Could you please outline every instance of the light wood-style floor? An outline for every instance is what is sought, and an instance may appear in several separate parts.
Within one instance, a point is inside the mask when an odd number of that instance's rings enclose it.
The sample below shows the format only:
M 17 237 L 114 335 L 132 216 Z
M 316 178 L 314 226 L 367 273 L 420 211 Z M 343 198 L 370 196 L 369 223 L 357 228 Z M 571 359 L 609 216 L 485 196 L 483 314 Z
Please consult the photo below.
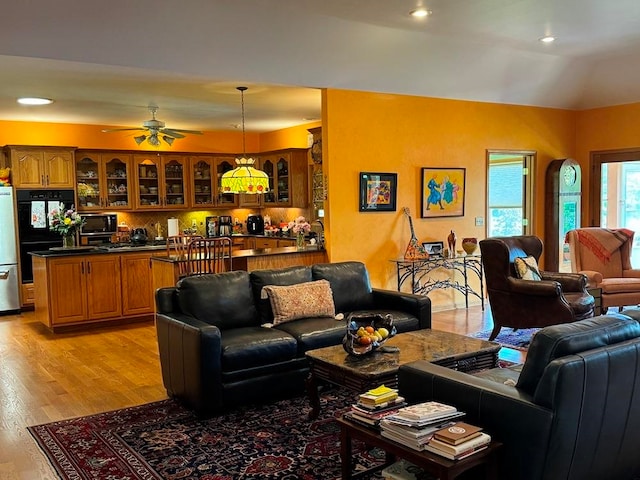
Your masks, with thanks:
M 155 329 L 152 323 L 96 329 L 80 333 L 53 334 L 35 320 L 32 312 L 24 312 L 19 315 L 0 316 L 0 480 L 49 480 L 57 477 L 27 431 L 28 426 L 97 413 L 160 400 L 167 398 L 161 379 Z M 475 306 L 468 309 L 458 309 L 433 313 L 433 329 L 465 334 L 491 328 L 492 324 L 489 312 Z M 520 363 L 525 359 L 522 352 L 502 348 L 500 358 Z

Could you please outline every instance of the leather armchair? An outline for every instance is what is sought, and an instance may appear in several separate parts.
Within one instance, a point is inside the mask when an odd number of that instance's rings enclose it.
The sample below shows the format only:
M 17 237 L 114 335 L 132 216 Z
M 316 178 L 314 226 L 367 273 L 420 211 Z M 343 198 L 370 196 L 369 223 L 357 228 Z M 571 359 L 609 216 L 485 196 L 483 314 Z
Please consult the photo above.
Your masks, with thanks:
M 487 289 L 494 325 L 489 339 L 493 340 L 498 334 L 502 327 L 525 328 L 543 327 L 556 324 L 565 323 L 592 317 L 594 313 L 594 298 L 587 292 L 587 277 L 581 274 L 540 271 L 542 281 L 523 280 L 517 277 L 514 262 L 516 258 L 531 256 L 538 262 L 542 253 L 543 247 L 541 240 L 535 236 L 514 236 L 510 237 L 493 237 L 479 241 L 481 251 Z
M 478 376 L 452 370 L 424 361 L 413 362 L 399 367 L 399 391 L 411 403 L 433 400 L 454 405 L 466 414 L 468 421 L 479 425 L 495 439 L 503 443 L 499 478 L 513 480 L 600 480 L 605 479 L 630 480 L 640 474 L 640 456 L 636 453 L 640 438 L 640 326 L 636 320 L 621 314 L 611 314 L 567 324 L 544 327 L 534 336 L 516 385 L 511 386 Z M 640 319 L 640 310 L 630 314 Z
M 589 287 L 602 289 L 602 309 L 615 306 L 621 308 L 628 305 L 638 305 L 640 301 L 640 270 L 631 268 L 631 253 L 634 236 L 634 232 L 626 229 L 608 229 L 597 227 L 587 227 L 569 231 L 566 236 L 570 247 L 572 271 L 587 275 Z

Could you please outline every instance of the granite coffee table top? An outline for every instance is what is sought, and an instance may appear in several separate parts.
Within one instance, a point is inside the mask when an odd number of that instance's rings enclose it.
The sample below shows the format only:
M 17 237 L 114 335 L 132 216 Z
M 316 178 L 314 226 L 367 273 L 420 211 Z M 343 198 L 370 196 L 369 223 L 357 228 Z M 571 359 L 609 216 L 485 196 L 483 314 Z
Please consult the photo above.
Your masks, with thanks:
M 306 354 L 312 362 L 324 363 L 333 367 L 343 369 L 356 376 L 376 376 L 386 373 L 397 372 L 399 366 L 418 360 L 424 360 L 434 363 L 446 363 L 451 360 L 456 360 L 484 355 L 497 354 L 501 346 L 497 343 L 469 337 L 463 335 L 428 329 L 397 334 L 384 343 L 383 347 L 398 347 L 398 352 L 384 352 L 379 349 L 364 355 L 351 355 L 346 352 L 342 345 L 327 347 L 308 351 Z

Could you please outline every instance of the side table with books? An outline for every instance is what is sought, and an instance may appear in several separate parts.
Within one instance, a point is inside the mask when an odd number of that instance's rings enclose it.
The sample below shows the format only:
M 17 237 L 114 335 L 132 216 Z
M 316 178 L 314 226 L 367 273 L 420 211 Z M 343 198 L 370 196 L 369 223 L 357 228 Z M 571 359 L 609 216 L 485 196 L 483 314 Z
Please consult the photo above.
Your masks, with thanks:
M 497 479 L 498 454 L 501 446 L 479 427 L 459 420 L 465 415 L 453 406 L 431 401 L 407 406 L 403 398 L 399 397 L 396 390 L 383 385 L 360 395 L 357 403 L 338 420 L 341 430 L 342 479 L 356 478 L 371 473 L 371 470 L 352 474 L 352 457 L 351 444 L 353 439 L 363 440 L 367 445 L 381 448 L 387 453 L 386 464 L 374 469 L 384 468 L 390 472 L 399 462 L 390 467 L 396 457 L 402 458 L 415 468 L 423 470 L 442 480 L 455 478 L 460 474 L 479 465 L 483 465 L 487 479 Z

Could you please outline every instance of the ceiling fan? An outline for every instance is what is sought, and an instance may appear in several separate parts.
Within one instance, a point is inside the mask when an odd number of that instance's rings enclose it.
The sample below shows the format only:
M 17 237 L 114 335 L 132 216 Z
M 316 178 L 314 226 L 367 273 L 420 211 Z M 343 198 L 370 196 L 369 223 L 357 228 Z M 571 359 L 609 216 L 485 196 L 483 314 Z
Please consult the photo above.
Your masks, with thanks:
M 133 138 L 138 145 L 147 140 L 149 144 L 156 147 L 160 145 L 160 138 L 171 146 L 176 138 L 184 138 L 186 134 L 194 134 L 203 135 L 201 131 L 165 128 L 165 122 L 156 119 L 157 106 L 148 106 L 152 116 L 150 120 L 144 121 L 142 127 L 132 128 L 104 129 L 101 131 L 106 133 L 122 131 L 144 131 L 148 132 Z

